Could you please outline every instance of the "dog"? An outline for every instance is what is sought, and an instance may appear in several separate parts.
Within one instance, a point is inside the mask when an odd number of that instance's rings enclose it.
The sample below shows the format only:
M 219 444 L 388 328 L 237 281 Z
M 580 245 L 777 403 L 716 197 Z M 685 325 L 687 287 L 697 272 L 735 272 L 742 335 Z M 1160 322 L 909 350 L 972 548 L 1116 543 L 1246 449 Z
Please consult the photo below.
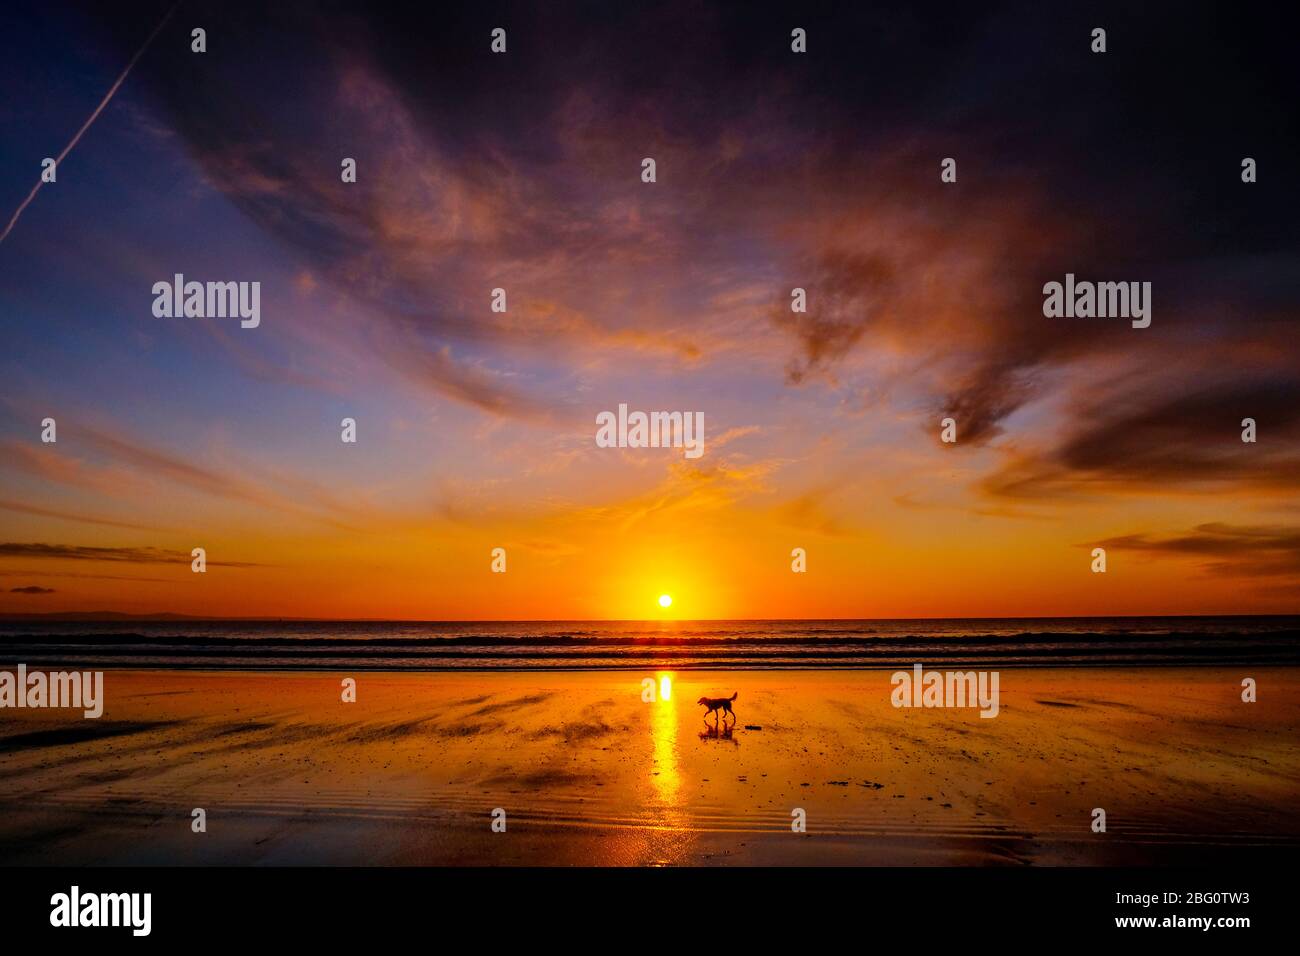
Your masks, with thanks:
M 700 697 L 697 703 L 706 707 L 705 715 L 706 720 L 709 713 L 715 713 L 715 720 L 717 719 L 716 715 L 723 711 L 730 715 L 734 721 L 735 715 L 731 704 L 738 698 L 738 692 L 733 694 L 730 698 L 714 698 Z

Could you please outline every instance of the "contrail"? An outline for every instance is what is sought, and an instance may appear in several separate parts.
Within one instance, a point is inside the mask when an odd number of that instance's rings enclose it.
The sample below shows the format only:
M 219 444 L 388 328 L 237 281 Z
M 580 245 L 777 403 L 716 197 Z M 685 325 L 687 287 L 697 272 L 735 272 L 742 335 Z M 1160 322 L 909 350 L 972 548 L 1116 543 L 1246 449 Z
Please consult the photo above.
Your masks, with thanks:
M 179 0 L 168 11 L 134 55 L 93 112 L 56 159 L 56 169 L 104 109 L 120 87 L 133 67 L 169 19 L 179 4 Z M 33 200 L 44 182 L 42 178 L 36 184 L 26 198 L 15 211 L 0 237 L 0 243 L 9 235 L 22 213 Z

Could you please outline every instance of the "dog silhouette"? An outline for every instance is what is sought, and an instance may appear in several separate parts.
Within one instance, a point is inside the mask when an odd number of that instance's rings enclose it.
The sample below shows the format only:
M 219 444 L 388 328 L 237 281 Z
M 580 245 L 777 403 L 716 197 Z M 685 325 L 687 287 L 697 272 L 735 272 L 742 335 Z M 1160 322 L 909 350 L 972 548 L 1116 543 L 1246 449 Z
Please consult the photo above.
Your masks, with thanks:
M 732 706 L 732 702 L 736 700 L 738 696 L 738 692 L 733 694 L 730 698 L 715 698 L 700 697 L 697 703 L 706 707 L 705 716 L 706 720 L 709 713 L 714 713 L 716 722 L 717 715 L 724 711 L 731 716 L 734 722 L 735 716 Z

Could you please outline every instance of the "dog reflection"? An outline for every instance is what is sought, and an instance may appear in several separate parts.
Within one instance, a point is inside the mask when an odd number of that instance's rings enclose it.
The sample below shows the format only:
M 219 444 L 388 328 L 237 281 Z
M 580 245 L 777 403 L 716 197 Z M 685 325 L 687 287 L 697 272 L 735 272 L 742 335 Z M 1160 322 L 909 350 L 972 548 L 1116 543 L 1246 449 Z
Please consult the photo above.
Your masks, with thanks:
M 734 746 L 739 746 L 739 740 L 734 737 L 734 724 L 729 724 L 724 721 L 720 726 L 709 723 L 707 719 L 703 722 L 705 729 L 699 735 L 700 740 L 709 740 L 728 741 Z

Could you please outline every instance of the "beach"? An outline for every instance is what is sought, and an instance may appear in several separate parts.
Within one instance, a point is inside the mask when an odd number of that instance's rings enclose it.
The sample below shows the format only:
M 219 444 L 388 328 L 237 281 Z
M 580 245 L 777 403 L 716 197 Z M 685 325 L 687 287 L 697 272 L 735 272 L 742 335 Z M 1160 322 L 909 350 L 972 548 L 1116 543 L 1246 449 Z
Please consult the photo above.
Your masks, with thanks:
M 896 708 L 890 704 L 890 670 L 650 673 L 655 700 L 644 700 L 643 673 L 633 671 L 313 672 L 110 670 L 105 674 L 104 717 L 92 721 L 71 710 L 7 710 L 0 714 L 0 861 L 8 864 L 355 865 L 1122 865 L 1282 859 L 1300 844 L 1300 670 L 1290 667 L 1025 668 L 1002 670 L 998 715 L 987 720 L 974 708 Z M 714 730 L 696 699 L 736 693 L 734 730 Z M 1240 700 L 1245 675 L 1258 681 L 1258 703 Z M 356 677 L 356 703 L 343 703 L 341 680 Z M 1105 809 L 1106 831 L 1092 831 L 1095 808 Z M 194 809 L 205 812 L 206 832 L 193 832 Z M 806 833 L 791 830 L 797 809 L 806 815 Z M 497 809 L 504 811 L 504 833 L 492 830 Z

